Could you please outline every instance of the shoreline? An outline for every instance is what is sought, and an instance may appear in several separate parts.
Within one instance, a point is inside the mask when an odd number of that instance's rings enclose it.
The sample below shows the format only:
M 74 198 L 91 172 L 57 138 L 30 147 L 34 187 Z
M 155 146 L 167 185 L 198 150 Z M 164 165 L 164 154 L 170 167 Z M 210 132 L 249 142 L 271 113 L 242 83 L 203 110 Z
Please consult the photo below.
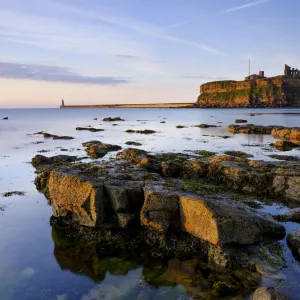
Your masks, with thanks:
M 98 105 L 68 105 L 60 106 L 61 109 L 72 108 L 197 108 L 197 104 L 195 103 L 156 103 L 152 104 L 116 104 L 108 105 L 110 104 Z

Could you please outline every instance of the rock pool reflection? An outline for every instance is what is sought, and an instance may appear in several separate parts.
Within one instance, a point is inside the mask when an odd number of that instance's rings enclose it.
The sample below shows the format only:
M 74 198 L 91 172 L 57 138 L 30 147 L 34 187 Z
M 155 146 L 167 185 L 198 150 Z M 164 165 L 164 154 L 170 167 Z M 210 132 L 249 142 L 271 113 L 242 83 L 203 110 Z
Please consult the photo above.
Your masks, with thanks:
M 206 261 L 199 261 L 196 257 L 191 257 L 184 260 L 175 258 L 163 259 L 153 257 L 152 253 L 144 249 L 143 251 L 115 249 L 110 245 L 106 247 L 94 241 L 88 241 L 66 229 L 58 228 L 55 225 L 52 229 L 52 237 L 54 244 L 54 256 L 61 270 L 69 271 L 77 275 L 84 276 L 92 279 L 95 285 L 88 293 L 83 296 L 82 300 L 101 299 L 221 299 L 226 299 L 230 296 L 242 299 L 249 294 L 260 284 L 261 275 L 255 272 L 245 271 L 223 272 L 207 265 Z

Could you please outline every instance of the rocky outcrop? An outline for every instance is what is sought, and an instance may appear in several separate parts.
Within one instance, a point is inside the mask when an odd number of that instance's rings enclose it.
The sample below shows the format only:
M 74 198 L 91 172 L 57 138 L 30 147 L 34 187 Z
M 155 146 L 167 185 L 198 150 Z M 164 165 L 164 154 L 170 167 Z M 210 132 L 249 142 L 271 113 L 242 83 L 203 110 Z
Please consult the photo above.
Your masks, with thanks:
M 99 129 L 91 127 L 76 127 L 76 130 L 79 131 L 84 131 L 97 132 L 104 131 L 104 129 Z
M 85 150 L 91 158 L 95 159 L 97 158 L 101 158 L 103 157 L 109 152 L 117 151 L 122 149 L 123 148 L 117 145 L 107 144 L 94 140 L 93 141 L 85 142 L 82 144 L 84 147 L 88 147 Z
M 109 122 L 124 121 L 125 121 L 125 120 L 119 117 L 113 117 L 115 118 L 109 117 L 104 118 L 102 121 Z
M 201 85 L 200 90 L 200 95 L 198 98 L 197 103 L 198 107 L 300 107 L 300 78 L 296 78 L 289 76 L 276 76 L 278 77 L 264 78 L 255 80 L 235 81 L 221 81 L 211 82 Z
M 296 128 L 274 128 L 271 133 L 273 137 L 278 139 L 285 140 L 295 141 L 299 143 L 300 143 L 300 127 Z

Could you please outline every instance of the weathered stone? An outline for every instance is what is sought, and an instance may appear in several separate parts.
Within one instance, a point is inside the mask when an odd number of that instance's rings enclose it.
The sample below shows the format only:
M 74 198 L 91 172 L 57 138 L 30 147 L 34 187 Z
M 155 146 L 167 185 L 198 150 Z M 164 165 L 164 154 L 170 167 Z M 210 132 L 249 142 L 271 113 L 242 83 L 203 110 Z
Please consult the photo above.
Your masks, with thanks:
M 32 165 L 37 168 L 47 165 L 56 164 L 66 163 L 69 162 L 73 162 L 77 160 L 77 156 L 59 155 L 51 157 L 47 157 L 42 155 L 36 155 L 32 160 Z
M 179 164 L 172 162 L 162 162 L 161 165 L 162 170 L 162 174 L 167 177 L 175 177 L 179 176 L 181 170 L 181 166 Z
M 222 245 L 235 243 L 238 244 L 251 244 L 257 242 L 262 241 L 266 235 L 278 238 L 283 238 L 285 234 L 285 228 L 271 218 L 268 218 L 252 211 L 240 204 L 226 199 L 213 199 L 187 194 L 182 194 L 179 199 L 180 203 L 181 225 L 183 230 L 214 245 Z
M 89 141 L 82 143 L 82 146 L 85 147 L 89 147 L 101 144 L 104 144 L 100 141 L 94 140 L 90 140 L 92 141 Z
M 141 211 L 141 224 L 149 229 L 152 229 L 164 233 L 171 227 L 178 228 L 180 227 L 179 208 L 179 204 L 178 197 L 174 191 L 167 189 L 160 185 L 147 185 L 144 189 L 144 193 L 145 201 Z
M 291 200 L 300 201 L 300 172 L 289 174 L 291 176 L 287 176 L 287 173 L 283 171 L 283 173 L 276 176 L 274 178 L 272 185 L 273 188 L 275 193 L 284 197 Z M 279 172 L 279 170 L 276 171 Z
M 120 180 L 110 180 L 105 182 L 105 192 L 110 202 L 111 206 L 115 212 L 137 212 L 139 213 L 143 205 L 144 201 L 144 196 L 142 188 L 143 184 L 140 182 Z
M 4 117 L 4 118 L 1 119 L 3 120 L 8 120 L 8 117 Z
M 183 163 L 182 168 L 182 172 L 184 177 L 190 179 L 196 179 L 204 177 L 208 172 L 208 164 L 204 163 L 200 161 L 192 160 L 194 161 L 187 161 Z
M 142 146 L 142 144 L 137 142 L 131 141 L 129 141 L 124 144 L 128 145 L 139 146 Z
M 299 127 L 295 128 L 288 128 L 282 127 L 284 128 L 274 128 L 272 131 L 272 136 L 279 139 L 284 140 L 296 141 L 300 141 L 300 129 Z
M 260 287 L 255 291 L 253 295 L 252 300 L 286 300 L 291 299 L 276 287 Z
M 91 147 L 90 147 L 86 149 L 85 150 L 90 157 L 94 159 L 101 158 L 105 156 L 108 152 L 107 150 L 93 146 Z
M 105 199 L 103 191 L 103 186 L 102 182 L 93 181 L 89 178 L 82 175 L 79 170 L 64 167 L 59 170 L 55 170 L 51 171 L 48 184 L 49 198 L 50 198 L 54 216 L 58 217 L 63 216 L 70 215 L 72 219 L 82 225 L 96 227 L 103 223 L 105 217 L 104 215 Z
M 249 121 L 242 119 L 237 119 L 236 118 L 235 123 L 246 123 Z
M 295 231 L 288 234 L 287 239 L 288 243 L 293 250 L 295 250 L 300 256 L 300 228 Z

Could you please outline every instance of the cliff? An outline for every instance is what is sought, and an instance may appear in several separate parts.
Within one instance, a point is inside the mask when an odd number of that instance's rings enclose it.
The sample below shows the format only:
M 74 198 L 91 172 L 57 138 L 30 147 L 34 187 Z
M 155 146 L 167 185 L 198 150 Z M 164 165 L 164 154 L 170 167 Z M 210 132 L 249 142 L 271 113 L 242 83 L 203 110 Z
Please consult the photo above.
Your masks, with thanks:
M 275 76 L 277 77 L 263 78 L 254 80 L 234 81 L 219 81 L 211 82 L 201 85 L 200 90 L 200 96 L 198 97 L 197 104 L 200 107 L 268 107 L 272 108 L 281 107 L 300 107 L 300 78 L 297 78 L 289 76 Z

